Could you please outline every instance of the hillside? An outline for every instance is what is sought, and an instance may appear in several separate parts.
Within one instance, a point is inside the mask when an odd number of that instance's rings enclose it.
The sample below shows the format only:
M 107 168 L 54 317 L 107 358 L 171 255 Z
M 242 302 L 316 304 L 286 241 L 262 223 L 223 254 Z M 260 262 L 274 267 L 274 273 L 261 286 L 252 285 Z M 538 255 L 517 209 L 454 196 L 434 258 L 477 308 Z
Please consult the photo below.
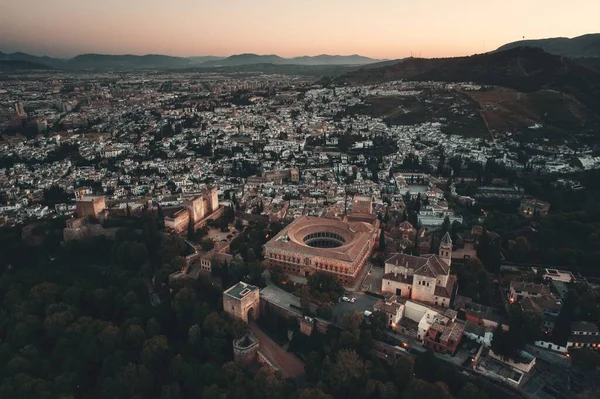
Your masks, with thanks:
M 20 52 L 8 54 L 4 53 L 0 53 L 0 61 L 21 61 L 44 65 L 51 68 L 59 69 L 65 67 L 65 60 L 57 58 L 53 58 L 45 56 L 40 57 Z
M 584 66 L 574 61 L 549 54 L 539 49 L 531 48 L 517 48 L 497 53 L 476 55 L 469 57 L 430 59 L 411 58 L 397 64 L 375 69 L 361 69 L 342 76 L 336 81 L 356 85 L 383 82 L 403 79 L 419 81 L 469 81 L 481 84 L 506 87 L 527 93 L 545 89 L 550 89 L 572 95 L 589 107 L 600 110 L 600 72 Z
M 600 33 L 585 35 L 573 38 L 553 38 L 534 40 L 525 40 L 509 43 L 500 47 L 495 51 L 503 51 L 519 47 L 534 47 L 542 49 L 546 52 L 557 55 L 576 58 L 581 57 L 600 57 Z
M 491 129 L 499 132 L 510 131 L 521 131 L 536 123 L 543 124 L 544 128 L 535 132 L 539 135 L 544 134 L 554 137 L 561 137 L 565 135 L 593 135 L 600 125 L 600 71 L 595 68 L 594 62 L 583 65 L 579 62 L 547 53 L 538 48 L 518 48 L 510 50 L 468 57 L 435 59 L 421 59 L 411 58 L 397 64 L 371 69 L 363 68 L 353 71 L 334 79 L 334 83 L 355 85 L 370 84 L 398 80 L 455 82 L 469 81 L 485 85 L 491 85 L 512 90 L 491 89 L 486 91 L 466 93 L 478 104 L 482 116 Z
M 28 61 L 14 60 L 0 60 L 0 71 L 5 72 L 21 71 L 32 70 L 49 70 L 53 69 L 48 66 L 38 63 Z

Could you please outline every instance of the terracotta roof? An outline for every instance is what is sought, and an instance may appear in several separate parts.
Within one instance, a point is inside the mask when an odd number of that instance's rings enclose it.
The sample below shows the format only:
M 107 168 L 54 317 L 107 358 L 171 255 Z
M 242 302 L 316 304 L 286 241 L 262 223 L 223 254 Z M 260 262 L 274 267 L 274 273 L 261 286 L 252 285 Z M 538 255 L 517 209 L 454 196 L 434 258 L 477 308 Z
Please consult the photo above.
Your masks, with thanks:
M 394 274 L 396 273 L 388 273 L 383 275 L 382 279 L 386 280 L 390 280 L 394 281 L 408 284 L 412 285 L 413 283 L 413 276 L 411 275 L 407 275 L 406 279 L 401 273 Z
M 376 227 L 371 224 L 363 222 L 348 222 L 340 220 L 319 218 L 318 217 L 302 216 L 282 230 L 265 245 L 266 249 L 288 251 L 303 255 L 315 256 L 334 259 L 349 262 L 354 262 L 364 248 L 368 246 L 372 235 L 377 233 Z M 320 248 L 312 247 L 304 243 L 303 238 L 311 233 L 324 232 L 334 233 L 342 237 L 345 243 L 342 246 L 334 248 Z
M 515 291 L 519 291 L 534 294 L 550 294 L 550 289 L 546 286 L 542 284 L 538 284 L 526 282 L 518 281 L 511 281 L 510 285 Z
M 386 302 L 382 300 L 379 300 L 374 306 L 375 311 L 379 311 L 390 314 L 397 314 L 398 311 L 403 305 L 399 303 L 395 302 Z
M 404 221 L 398 225 L 398 228 L 402 230 L 416 230 L 410 222 L 406 221 Z
M 450 269 L 449 265 L 437 255 L 433 254 L 422 256 L 418 256 L 396 253 L 386 260 L 386 263 L 406 267 L 414 270 L 414 274 L 436 278 L 439 275 L 447 275 Z
M 429 329 L 442 333 L 439 339 L 439 342 L 447 342 L 451 339 L 453 342 L 457 342 L 462 336 L 464 332 L 464 325 L 456 322 L 451 322 L 446 325 L 438 323 L 433 323 Z

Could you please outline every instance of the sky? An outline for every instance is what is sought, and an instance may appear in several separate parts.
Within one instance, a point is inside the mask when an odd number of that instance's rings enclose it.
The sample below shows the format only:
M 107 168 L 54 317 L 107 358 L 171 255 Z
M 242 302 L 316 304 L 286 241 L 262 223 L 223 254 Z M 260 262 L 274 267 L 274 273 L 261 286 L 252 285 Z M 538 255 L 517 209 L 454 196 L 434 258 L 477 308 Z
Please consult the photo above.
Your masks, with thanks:
M 243 53 L 276 54 L 286 57 L 323 54 L 359 54 L 375 58 L 400 58 L 412 55 L 427 57 L 461 56 L 493 50 L 506 43 L 519 40 L 552 37 L 572 37 L 600 31 L 600 0 L 304 0 L 1 0 L 0 25 L 0 52 L 22 51 L 37 55 L 69 57 L 84 53 L 123 54 L 163 54 L 176 56 L 227 55 Z

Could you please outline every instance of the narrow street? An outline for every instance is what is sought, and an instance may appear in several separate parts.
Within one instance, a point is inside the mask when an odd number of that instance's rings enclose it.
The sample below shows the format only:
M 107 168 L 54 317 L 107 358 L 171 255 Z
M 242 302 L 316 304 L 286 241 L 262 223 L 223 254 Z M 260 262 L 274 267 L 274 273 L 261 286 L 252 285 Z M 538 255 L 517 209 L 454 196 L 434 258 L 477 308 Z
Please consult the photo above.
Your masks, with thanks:
M 303 363 L 293 354 L 286 351 L 273 340 L 256 325 L 253 321 L 249 326 L 254 336 L 258 339 L 260 344 L 259 351 L 261 353 L 272 363 L 276 366 L 285 378 L 298 378 L 304 375 L 305 372 Z

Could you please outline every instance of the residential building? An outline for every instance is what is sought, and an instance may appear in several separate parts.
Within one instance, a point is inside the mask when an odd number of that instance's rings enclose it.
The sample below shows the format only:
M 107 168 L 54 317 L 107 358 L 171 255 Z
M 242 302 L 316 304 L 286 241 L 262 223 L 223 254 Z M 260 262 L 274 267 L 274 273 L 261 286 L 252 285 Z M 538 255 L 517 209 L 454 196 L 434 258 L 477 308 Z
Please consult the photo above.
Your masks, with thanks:
M 464 324 L 454 321 L 447 317 L 438 314 L 434 317 L 434 321 L 431 325 L 426 334 L 423 341 L 424 346 L 438 352 L 453 355 L 455 354 L 464 334 Z
M 519 208 L 519 212 L 523 215 L 527 217 L 538 216 L 545 216 L 548 214 L 550 207 L 550 203 L 540 200 L 533 198 L 525 198 L 521 200 Z
M 374 306 L 374 310 L 381 312 L 385 314 L 388 326 L 392 328 L 395 328 L 402 318 L 404 314 L 404 304 L 400 303 L 397 296 L 393 295 L 389 295 L 383 300 L 379 300 Z
M 509 301 L 512 303 L 518 301 L 523 298 L 537 297 L 550 294 L 550 289 L 545 285 L 526 282 L 520 281 L 511 281 L 509 291 Z
M 571 324 L 571 334 L 567 341 L 567 349 L 584 348 L 600 349 L 600 339 L 598 326 L 594 322 L 578 321 Z

